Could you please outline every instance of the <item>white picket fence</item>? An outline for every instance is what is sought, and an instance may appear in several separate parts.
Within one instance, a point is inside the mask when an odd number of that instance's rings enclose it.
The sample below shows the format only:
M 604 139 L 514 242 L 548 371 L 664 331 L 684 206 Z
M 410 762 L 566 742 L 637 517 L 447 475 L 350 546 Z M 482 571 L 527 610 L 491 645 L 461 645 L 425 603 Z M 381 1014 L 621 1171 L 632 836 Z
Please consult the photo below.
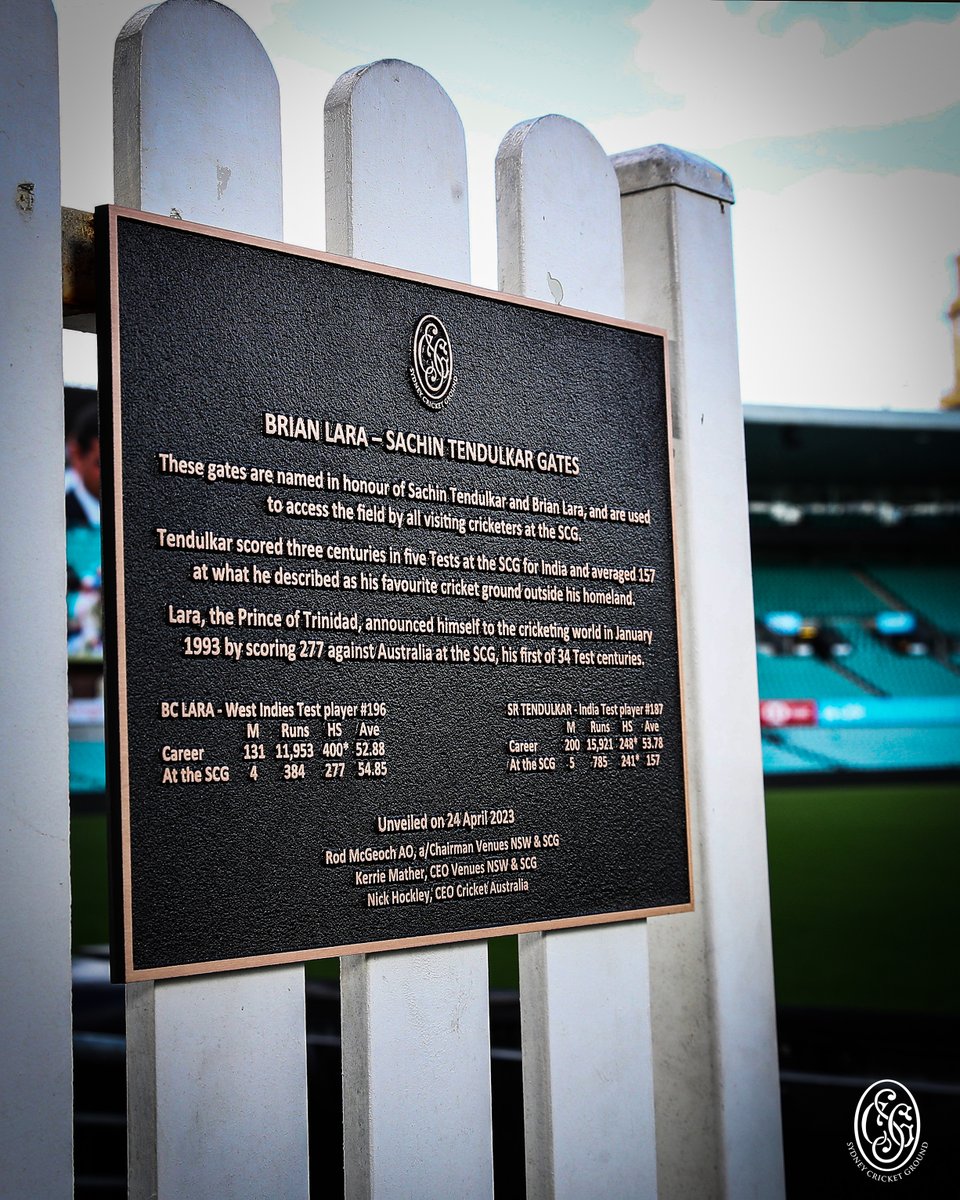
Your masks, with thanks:
M 522 1050 L 528 1197 L 556 1200 L 782 1196 L 783 1178 L 743 443 L 730 235 L 731 186 L 717 167 L 670 147 L 654 146 L 608 158 L 583 125 L 550 115 L 507 131 L 496 161 L 500 287 L 550 301 L 548 274 L 562 283 L 564 304 L 666 327 L 669 333 L 696 913 L 521 937 Z M 72 1197 L 69 840 L 65 658 L 59 157 L 56 19 L 50 0 L 5 0 L 0 10 L 0 261 L 5 286 L 0 331 L 2 542 L 0 613 L 4 635 L 0 725 L 0 1197 L 33 1200 Z M 258 1200 L 308 1196 L 304 971 L 295 966 L 127 987 L 129 1194 L 137 1200 Z M 483 942 L 346 958 L 341 967 L 346 1195 L 374 1200 L 476 1200 L 493 1195 L 487 956 Z M 262 46 L 236 14 L 211 0 L 169 0 L 133 16 L 119 35 L 115 65 L 115 200 L 120 204 L 274 238 L 282 237 L 280 110 L 277 80 Z M 469 270 L 466 157 L 461 119 L 431 75 L 403 61 L 386 60 L 345 73 L 332 88 L 324 109 L 327 248 L 334 251 L 466 282 Z

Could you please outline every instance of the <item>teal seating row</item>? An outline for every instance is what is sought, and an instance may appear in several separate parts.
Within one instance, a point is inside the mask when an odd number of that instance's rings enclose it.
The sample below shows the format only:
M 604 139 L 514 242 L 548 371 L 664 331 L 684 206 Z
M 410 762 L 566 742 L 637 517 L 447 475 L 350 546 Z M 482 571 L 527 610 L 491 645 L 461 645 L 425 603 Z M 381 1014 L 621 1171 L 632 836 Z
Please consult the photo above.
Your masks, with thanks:
M 773 745 L 766 737 L 763 741 L 764 772 L 771 774 L 802 771 L 863 770 L 943 769 L 960 767 L 960 726 L 935 728 L 901 728 L 877 729 L 796 727 L 777 732 L 781 744 Z M 794 765 L 797 760 L 805 763 L 801 768 Z
M 804 617 L 817 615 L 827 617 L 871 615 L 890 606 L 859 579 L 851 569 L 834 566 L 791 565 L 755 565 L 753 569 L 754 603 L 755 612 L 760 617 L 770 611 L 799 611 Z
M 776 656 L 758 655 L 759 694 L 761 699 L 814 699 L 820 697 L 844 698 L 865 696 L 866 691 L 826 663 L 814 657 Z
M 105 766 L 105 749 L 103 741 L 95 741 L 75 740 L 71 738 L 69 745 L 69 767 L 70 787 L 71 793 L 103 793 L 106 789 Z
M 892 697 L 947 697 L 960 695 L 960 673 L 932 657 L 901 655 L 871 634 L 872 619 L 878 612 L 899 607 L 914 612 L 943 632 L 960 635 L 960 566 L 869 566 L 860 579 L 851 567 L 792 565 L 754 565 L 755 614 L 760 618 L 770 611 L 793 611 L 831 625 L 851 643 L 852 653 L 836 661 L 845 671 L 813 657 L 757 655 L 761 699 L 836 699 L 864 697 L 874 688 Z M 764 773 L 778 775 L 814 772 L 960 768 L 960 727 L 857 728 L 848 727 L 792 727 L 762 732 Z M 960 667 L 960 651 L 951 660 Z
M 808 758 L 794 753 L 788 746 L 765 735 L 762 739 L 762 747 L 763 769 L 765 774 L 795 774 L 830 769 L 826 763 L 813 762 Z
M 932 657 L 917 657 L 899 654 L 881 642 L 856 621 L 839 621 L 834 625 L 852 644 L 853 652 L 842 660 L 846 666 L 890 696 L 947 696 L 960 695 L 960 677 Z
M 894 566 L 869 567 L 869 574 L 887 588 L 909 608 L 928 619 L 945 632 L 960 634 L 960 567 L 944 566 Z

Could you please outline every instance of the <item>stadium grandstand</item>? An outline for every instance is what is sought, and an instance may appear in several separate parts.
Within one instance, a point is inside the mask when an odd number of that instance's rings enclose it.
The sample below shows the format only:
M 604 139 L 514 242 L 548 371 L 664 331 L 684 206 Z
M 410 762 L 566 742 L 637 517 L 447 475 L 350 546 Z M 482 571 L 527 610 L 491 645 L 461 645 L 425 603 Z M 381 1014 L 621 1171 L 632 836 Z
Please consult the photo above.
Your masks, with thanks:
M 960 766 L 960 413 L 861 412 L 777 407 L 747 407 L 745 419 L 764 772 L 770 776 L 857 772 L 950 771 Z
M 932 1154 L 917 1194 L 939 1196 L 956 1191 L 950 1156 L 933 1151 L 955 1123 L 960 1084 L 960 967 L 953 948 L 960 914 L 954 866 L 960 821 L 960 412 L 879 412 L 747 406 L 745 428 L 782 1108 L 788 1196 L 811 1196 L 842 1175 L 838 1131 L 848 1126 L 862 1089 L 874 1078 L 905 1079 L 921 1107 Z M 844 1196 L 869 1190 L 873 1183 L 847 1178 Z

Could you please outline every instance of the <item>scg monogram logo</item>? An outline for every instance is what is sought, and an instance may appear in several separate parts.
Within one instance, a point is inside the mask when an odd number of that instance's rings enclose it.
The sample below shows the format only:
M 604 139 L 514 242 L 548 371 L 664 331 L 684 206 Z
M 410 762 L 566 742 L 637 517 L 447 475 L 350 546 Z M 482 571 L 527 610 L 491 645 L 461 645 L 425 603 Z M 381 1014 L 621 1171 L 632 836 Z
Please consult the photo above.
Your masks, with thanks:
M 915 1100 L 908 1088 L 894 1080 L 882 1080 L 873 1084 L 864 1091 L 857 1106 L 854 1122 L 854 1136 L 860 1160 L 853 1154 L 856 1165 L 871 1177 L 894 1181 L 912 1173 L 922 1159 L 927 1143 L 920 1147 L 920 1114 Z
M 458 381 L 453 368 L 453 352 L 450 338 L 442 321 L 433 314 L 426 314 L 419 321 L 413 335 L 410 372 L 411 381 L 418 397 L 429 408 L 437 410 L 443 407 L 454 393 Z

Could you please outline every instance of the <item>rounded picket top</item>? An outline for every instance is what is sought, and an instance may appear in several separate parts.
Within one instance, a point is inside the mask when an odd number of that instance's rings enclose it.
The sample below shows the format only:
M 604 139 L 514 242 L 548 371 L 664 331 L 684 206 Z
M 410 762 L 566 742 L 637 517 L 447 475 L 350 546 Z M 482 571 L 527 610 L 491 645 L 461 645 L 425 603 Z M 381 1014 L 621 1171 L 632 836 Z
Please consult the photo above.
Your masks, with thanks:
M 623 310 L 623 267 L 619 185 L 609 158 L 594 136 L 581 123 L 553 114 L 520 123 L 505 133 L 496 157 L 497 220 L 499 253 L 499 282 L 502 290 L 576 308 L 620 317 Z
M 442 86 L 425 70 L 402 60 L 386 59 L 346 71 L 333 85 L 324 104 L 327 250 L 465 282 L 470 278 L 467 168 L 464 132 L 458 111 Z
M 161 4 L 141 9 L 125 24 L 116 42 L 114 65 L 114 170 L 116 203 L 266 237 L 282 238 L 282 190 L 279 86 L 269 57 L 253 31 L 235 12 L 214 0 L 165 0 Z

